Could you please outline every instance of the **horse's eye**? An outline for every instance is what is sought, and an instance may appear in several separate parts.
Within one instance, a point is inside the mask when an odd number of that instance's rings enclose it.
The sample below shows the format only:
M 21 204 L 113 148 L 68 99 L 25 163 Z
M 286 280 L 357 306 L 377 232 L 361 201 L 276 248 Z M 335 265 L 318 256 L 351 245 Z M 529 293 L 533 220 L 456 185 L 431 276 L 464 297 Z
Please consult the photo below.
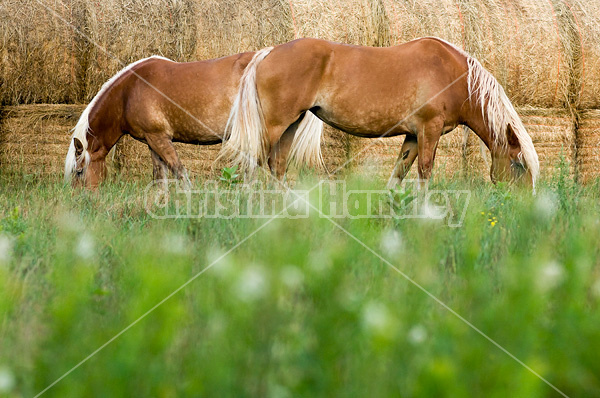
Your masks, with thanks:
M 520 173 L 522 173 L 526 171 L 526 167 L 525 166 L 522 162 L 516 161 L 512 160 L 514 161 L 511 161 L 511 167 L 516 171 Z

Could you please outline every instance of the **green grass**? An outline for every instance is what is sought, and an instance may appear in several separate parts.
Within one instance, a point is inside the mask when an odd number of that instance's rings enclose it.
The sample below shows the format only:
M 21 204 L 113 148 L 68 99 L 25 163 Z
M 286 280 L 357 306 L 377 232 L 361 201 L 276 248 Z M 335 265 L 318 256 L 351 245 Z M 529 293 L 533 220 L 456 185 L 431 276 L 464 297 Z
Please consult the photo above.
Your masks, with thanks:
M 555 397 L 559 394 L 324 217 L 313 211 L 308 219 L 278 219 L 271 222 L 47 391 L 43 396 L 252 396 Z M 154 219 L 145 211 L 142 193 L 146 183 L 111 182 L 94 193 L 70 190 L 60 182 L 0 174 L 0 395 L 33 397 L 269 220 L 263 219 Z M 469 189 L 472 193 L 462 228 L 451 228 L 443 221 L 404 219 L 335 219 L 343 228 L 569 396 L 600 396 L 600 220 L 599 185 L 579 186 L 561 173 L 539 185 L 537 196 L 476 181 L 438 181 L 435 189 Z M 382 183 L 354 177 L 348 186 L 355 189 L 380 187 Z

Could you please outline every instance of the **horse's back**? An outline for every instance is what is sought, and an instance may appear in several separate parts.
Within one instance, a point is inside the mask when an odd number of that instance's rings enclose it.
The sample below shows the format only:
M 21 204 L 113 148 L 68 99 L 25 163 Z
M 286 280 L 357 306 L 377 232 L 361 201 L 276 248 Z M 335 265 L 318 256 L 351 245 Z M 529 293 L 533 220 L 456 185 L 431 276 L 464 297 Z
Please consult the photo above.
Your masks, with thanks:
M 178 141 L 198 143 L 218 143 L 215 133 L 221 136 L 226 124 L 233 97 L 237 90 L 237 85 L 245 67 L 252 58 L 253 53 L 243 53 L 232 56 L 211 60 L 180 63 L 160 58 L 150 59 L 132 70 L 130 80 L 125 88 L 125 124 L 123 128 L 139 138 L 149 131 L 166 130 L 173 136 L 173 140 Z
M 276 47 L 259 67 L 259 94 L 264 100 L 266 114 L 275 115 L 270 122 L 275 123 L 284 118 L 277 115 L 288 111 L 279 104 L 294 104 L 295 109 L 311 109 L 326 122 L 350 133 L 368 136 L 380 131 L 386 131 L 396 125 L 394 132 L 399 134 L 412 131 L 417 122 L 408 121 L 403 125 L 397 125 L 398 120 L 414 114 L 421 121 L 441 112 L 457 115 L 468 94 L 465 84 L 453 84 L 463 76 L 466 83 L 467 60 L 462 52 L 448 43 L 434 38 L 422 38 L 394 47 L 372 47 L 348 45 L 317 39 L 301 39 Z M 452 115 L 453 122 L 458 117 Z

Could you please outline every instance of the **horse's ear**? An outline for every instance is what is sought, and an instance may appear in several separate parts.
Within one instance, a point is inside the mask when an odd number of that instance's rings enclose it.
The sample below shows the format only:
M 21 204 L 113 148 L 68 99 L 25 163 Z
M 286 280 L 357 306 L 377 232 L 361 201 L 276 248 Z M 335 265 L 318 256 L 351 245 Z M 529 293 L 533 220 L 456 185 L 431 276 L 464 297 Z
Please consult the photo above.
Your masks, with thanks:
M 73 140 L 76 152 L 75 153 L 78 158 L 83 152 L 84 148 L 82 143 L 79 139 L 75 137 Z
M 507 140 L 508 144 L 512 147 L 520 146 L 520 143 L 517 137 L 511 124 L 507 124 Z

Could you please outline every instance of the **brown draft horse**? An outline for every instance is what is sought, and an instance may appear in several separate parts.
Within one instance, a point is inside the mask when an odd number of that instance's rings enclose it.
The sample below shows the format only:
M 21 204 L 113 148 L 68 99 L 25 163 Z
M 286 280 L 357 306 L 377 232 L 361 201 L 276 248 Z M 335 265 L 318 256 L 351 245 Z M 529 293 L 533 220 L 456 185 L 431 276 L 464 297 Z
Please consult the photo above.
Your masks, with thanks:
M 246 67 L 260 61 L 270 48 L 255 53 L 249 52 L 212 60 L 184 63 L 178 63 L 156 56 L 140 60 L 126 67 L 105 83 L 101 89 L 83 112 L 74 130 L 65 163 L 65 177 L 75 186 L 80 185 L 95 188 L 106 175 L 105 160 L 106 156 L 122 135 L 127 134 L 140 141 L 147 143 L 150 149 L 154 166 L 154 179 L 166 179 L 169 170 L 189 188 L 187 173 L 174 149 L 173 142 L 180 142 L 207 145 L 217 144 L 221 142 L 240 80 Z M 310 128 L 311 132 L 323 122 L 310 114 L 297 125 L 299 139 L 303 136 L 303 129 Z
M 439 38 L 421 38 L 401 45 L 385 48 L 376 48 L 341 44 L 317 39 L 299 39 L 276 47 L 261 61 L 248 68 L 230 117 L 229 139 L 223 144 L 222 155 L 247 168 L 261 163 L 270 152 L 269 166 L 279 177 L 285 173 L 288 155 L 292 153 L 302 160 L 320 161 L 319 139 L 305 136 L 303 140 L 293 139 L 294 133 L 292 126 L 308 111 L 332 126 L 353 135 L 372 138 L 388 136 L 407 135 L 388 185 L 392 188 L 403 179 L 417 156 L 419 177 L 424 180 L 430 177 L 439 137 L 460 125 L 467 125 L 482 139 L 492 154 L 491 178 L 494 182 L 502 180 L 518 180 L 534 185 L 539 172 L 538 157 L 531 140 L 513 106 L 499 83 L 477 60 L 455 46 Z M 251 163 L 242 153 L 256 160 Z M 247 131 L 254 125 L 257 131 Z

